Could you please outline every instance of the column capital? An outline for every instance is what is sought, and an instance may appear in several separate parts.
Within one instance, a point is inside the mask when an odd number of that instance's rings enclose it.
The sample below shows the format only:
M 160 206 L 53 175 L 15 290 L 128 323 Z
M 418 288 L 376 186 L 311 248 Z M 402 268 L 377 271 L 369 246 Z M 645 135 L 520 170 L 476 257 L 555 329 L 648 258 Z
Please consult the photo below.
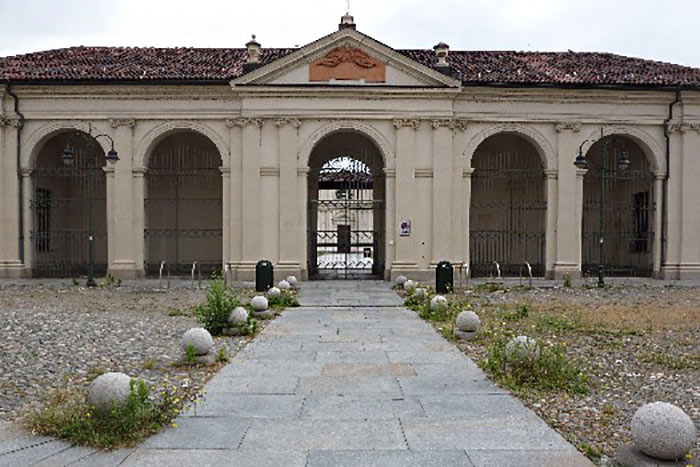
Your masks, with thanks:
M 669 123 L 666 127 L 668 133 L 680 132 L 680 133 L 684 134 L 690 131 L 696 131 L 700 132 L 700 123 Z
M 302 123 L 302 121 L 297 118 L 286 117 L 282 118 L 277 118 L 274 120 L 274 124 L 279 128 L 284 126 L 288 124 L 292 126 L 293 128 L 297 129 L 301 127 Z
M 226 119 L 226 125 L 228 128 L 239 127 L 243 128 L 248 125 L 254 125 L 260 128 L 263 126 L 264 121 L 260 118 L 246 118 L 240 117 L 238 118 Z
M 667 172 L 663 171 L 654 171 L 653 174 L 655 180 L 664 180 L 667 176 L 668 175 Z
M 559 133 L 565 131 L 571 131 L 576 133 L 580 132 L 582 127 L 581 123 L 575 122 L 560 122 L 555 124 L 555 130 Z
M 558 177 L 558 170 L 556 169 L 549 169 L 543 171 L 547 179 L 557 179 Z
M 106 165 L 102 167 L 102 169 L 107 177 L 114 177 L 116 167 L 113 165 Z
M 138 167 L 133 167 L 132 170 L 132 175 L 135 177 L 143 177 L 146 173 L 148 168 L 140 166 Z
M 461 131 L 465 131 L 468 125 L 468 121 L 464 119 L 431 119 L 431 125 L 434 130 L 443 127 L 451 129 L 453 131 L 459 130 Z
M 231 168 L 229 167 L 219 167 L 219 170 L 223 177 L 227 177 L 230 176 Z
M 125 126 L 131 129 L 135 128 L 136 124 L 136 120 L 132 118 L 119 118 L 117 119 L 110 119 L 109 122 L 111 127 L 113 128 L 117 128 L 121 126 Z
M 21 125 L 21 120 L 18 118 L 11 117 L 6 115 L 0 115 L 0 127 L 5 126 L 12 126 L 18 129 Z
M 33 171 L 33 169 L 31 168 L 21 168 L 20 171 L 20 175 L 21 173 L 22 177 L 30 177 Z
M 475 170 L 474 168 L 463 168 L 462 171 L 462 178 L 471 178 Z
M 395 178 L 396 176 L 396 169 L 392 168 L 384 168 L 384 173 L 386 178 Z
M 308 168 L 310 167 L 299 167 L 301 168 L 297 168 L 297 175 L 300 176 L 306 177 L 308 174 L 310 169 Z
M 394 119 L 393 124 L 396 129 L 399 129 L 403 127 L 409 127 L 415 130 L 418 128 L 420 121 L 417 119 Z
M 576 174 L 577 178 L 583 178 L 586 174 L 588 171 L 588 169 L 581 169 L 577 168 L 576 170 Z

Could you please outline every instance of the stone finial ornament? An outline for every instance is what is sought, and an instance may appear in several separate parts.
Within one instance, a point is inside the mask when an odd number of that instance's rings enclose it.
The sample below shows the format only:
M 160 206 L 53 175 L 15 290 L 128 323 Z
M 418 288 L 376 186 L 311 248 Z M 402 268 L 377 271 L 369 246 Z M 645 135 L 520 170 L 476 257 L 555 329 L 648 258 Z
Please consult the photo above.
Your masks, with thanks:
M 267 297 L 272 298 L 279 297 L 281 294 L 281 289 L 277 287 L 271 287 L 267 292 Z
M 408 280 L 406 276 L 402 275 L 399 275 L 399 276 L 395 278 L 395 283 L 398 287 L 399 286 L 403 287 L 404 283 Z
M 251 40 L 246 44 L 247 54 L 247 64 L 257 64 L 260 62 L 261 52 L 261 44 L 256 41 L 256 36 L 254 33 Z
M 250 304 L 254 311 L 259 312 L 264 311 L 268 309 L 268 301 L 266 297 L 262 296 L 256 296 L 251 299 Z
M 298 283 L 298 279 L 293 275 L 291 275 L 287 277 L 286 280 L 290 285 L 292 287 L 296 287 Z
M 243 307 L 236 307 L 230 314 L 228 318 L 228 322 L 233 326 L 238 326 L 247 322 L 248 316 L 248 311 Z
M 466 310 L 459 314 L 456 319 L 456 324 L 455 335 L 462 339 L 472 339 L 476 334 L 480 325 L 480 319 L 478 315 L 472 311 Z
M 540 355 L 540 348 L 536 340 L 527 336 L 521 336 L 523 335 L 512 338 L 506 345 L 505 353 L 508 363 L 515 364 L 531 363 L 536 361 Z
M 289 290 L 291 287 L 290 283 L 286 280 L 281 280 L 278 284 L 278 288 L 281 290 Z
M 183 335 L 182 344 L 183 351 L 187 352 L 187 349 L 191 347 L 194 351 L 196 356 L 200 356 L 209 354 L 214 346 L 214 342 L 210 333 L 205 328 L 191 328 Z
M 449 45 L 443 42 L 440 42 L 433 47 L 437 60 L 436 66 L 446 67 L 449 66 L 448 60 L 449 54 Z
M 405 291 L 409 293 L 413 293 L 416 287 L 416 282 L 412 280 L 408 279 L 403 283 L 403 287 Z
M 436 295 L 431 299 L 430 304 L 430 310 L 433 311 L 437 311 L 446 309 L 448 307 L 448 303 L 447 299 L 443 296 L 439 295 Z

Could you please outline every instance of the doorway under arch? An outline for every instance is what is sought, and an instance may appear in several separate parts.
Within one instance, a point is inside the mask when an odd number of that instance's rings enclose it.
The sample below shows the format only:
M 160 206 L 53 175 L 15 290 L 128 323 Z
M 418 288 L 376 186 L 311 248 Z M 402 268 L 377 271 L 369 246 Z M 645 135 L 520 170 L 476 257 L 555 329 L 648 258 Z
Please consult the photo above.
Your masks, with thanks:
M 149 275 L 158 274 L 161 262 L 165 261 L 170 273 L 188 275 L 196 261 L 202 273 L 207 275 L 221 270 L 223 245 L 222 235 L 223 215 L 222 206 L 223 184 L 220 169 L 223 161 L 215 144 L 204 135 L 190 130 L 184 130 L 169 134 L 156 144 L 149 157 L 146 174 L 145 217 L 145 272 Z
M 358 132 L 346 130 L 332 133 L 320 141 L 313 149 L 309 161 L 308 190 L 308 270 L 310 279 L 356 279 L 383 278 L 385 266 L 384 242 L 385 236 L 385 182 L 383 159 L 379 149 L 371 139 Z
M 487 138 L 477 148 L 472 158 L 471 196 L 469 237 L 471 272 L 473 276 L 506 275 L 518 275 L 527 262 L 532 268 L 533 275 L 545 276 L 546 230 L 546 180 L 540 155 L 534 145 L 524 137 L 514 133 L 500 133 Z
M 656 206 L 656 195 L 653 190 L 654 184 L 653 167 L 642 148 L 631 138 L 620 135 L 610 135 L 596 142 L 587 152 L 588 170 L 583 179 L 582 265 L 582 274 L 595 275 L 598 269 L 602 247 L 602 264 L 606 275 L 647 277 L 653 275 L 654 214 Z M 622 150 L 627 153 L 630 164 L 625 170 L 618 169 L 618 160 Z M 600 242 L 601 232 L 604 242 Z
M 92 202 L 94 206 L 94 216 L 93 233 L 95 253 L 95 273 L 104 274 L 107 268 L 106 176 L 102 168 L 106 163 L 104 151 L 98 142 L 93 140 L 95 160 L 90 164 L 86 138 L 74 138 L 75 131 L 70 131 L 51 137 L 40 150 L 31 173 L 32 189 L 30 203 L 31 215 L 32 277 L 74 277 L 86 274 L 89 260 L 89 231 L 90 190 L 88 184 L 88 171 L 92 171 L 94 183 Z M 62 161 L 63 152 L 68 146 L 73 150 L 74 158 L 69 166 Z M 86 132 L 83 136 L 91 138 Z

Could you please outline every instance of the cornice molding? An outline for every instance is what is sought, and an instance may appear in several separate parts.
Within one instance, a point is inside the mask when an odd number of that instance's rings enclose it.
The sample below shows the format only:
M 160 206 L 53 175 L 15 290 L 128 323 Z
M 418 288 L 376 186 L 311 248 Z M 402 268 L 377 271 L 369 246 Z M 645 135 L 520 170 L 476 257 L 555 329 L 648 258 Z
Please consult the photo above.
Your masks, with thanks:
M 117 119 L 111 119 L 109 120 L 111 128 L 117 128 L 121 126 L 125 126 L 131 129 L 135 128 L 136 124 L 136 120 L 132 118 L 121 118 Z
M 571 131 L 576 133 L 580 132 L 582 127 L 581 123 L 573 122 L 560 122 L 555 124 L 555 130 L 559 133 L 565 131 Z

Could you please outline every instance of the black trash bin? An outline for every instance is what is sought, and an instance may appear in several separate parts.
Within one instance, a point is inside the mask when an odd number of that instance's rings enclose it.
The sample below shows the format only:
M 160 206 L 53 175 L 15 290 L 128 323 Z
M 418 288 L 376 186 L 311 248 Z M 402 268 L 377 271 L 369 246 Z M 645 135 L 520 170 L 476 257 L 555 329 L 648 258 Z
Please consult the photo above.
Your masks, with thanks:
M 265 292 L 273 286 L 273 266 L 271 262 L 267 260 L 261 260 L 256 264 L 255 285 L 255 290 L 259 292 Z
M 442 261 L 437 264 L 436 271 L 436 293 L 450 293 L 453 289 L 453 269 L 452 264 L 448 261 Z

